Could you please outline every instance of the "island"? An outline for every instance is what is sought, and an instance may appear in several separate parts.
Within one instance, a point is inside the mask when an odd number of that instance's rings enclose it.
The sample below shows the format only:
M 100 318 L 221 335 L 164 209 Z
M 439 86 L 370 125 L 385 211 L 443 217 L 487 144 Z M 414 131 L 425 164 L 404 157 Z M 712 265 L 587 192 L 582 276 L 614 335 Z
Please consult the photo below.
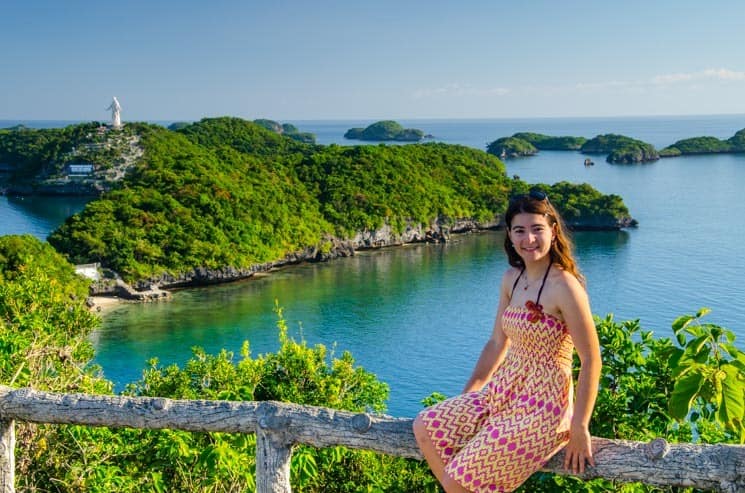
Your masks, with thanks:
M 513 136 L 500 138 L 487 145 L 487 153 L 503 158 L 511 157 L 510 158 L 529 156 L 537 154 L 538 150 L 533 144 L 525 140 Z
M 673 157 L 683 155 L 710 154 L 721 153 L 741 153 L 745 152 L 745 129 L 741 129 L 728 139 L 724 140 L 709 136 L 696 137 L 680 140 L 660 151 L 660 157 Z
M 487 152 L 502 158 L 510 158 L 536 155 L 539 150 L 579 150 L 586 141 L 585 137 L 559 136 L 550 136 L 542 134 L 529 132 L 519 132 L 509 137 L 500 138 L 492 142 L 487 145 Z
M 243 119 L 224 117 L 204 119 L 174 131 L 153 124 L 126 124 L 138 130 L 139 143 L 145 151 L 118 183 L 49 235 L 49 243 L 75 263 L 97 263 L 113 271 L 137 290 L 217 283 L 250 277 L 284 265 L 354 255 L 355 251 L 418 242 L 442 242 L 454 234 L 503 227 L 503 215 L 511 195 L 528 191 L 531 185 L 507 175 L 503 162 L 481 150 L 435 142 L 412 146 L 324 146 L 304 144 Z M 574 229 L 618 229 L 635 225 L 630 213 L 619 196 L 603 194 L 587 185 L 559 184 L 541 186 Z
M 522 157 L 535 155 L 540 150 L 560 150 L 564 151 L 573 150 L 586 154 L 595 154 L 600 153 L 607 154 L 606 160 L 611 163 L 638 163 L 652 161 L 659 159 L 659 154 L 652 145 L 629 137 L 613 134 L 599 135 L 589 140 L 583 137 L 563 136 L 550 136 L 542 134 L 527 132 L 519 132 L 510 137 L 499 138 L 487 145 L 487 152 L 502 158 Z M 585 165 L 594 164 L 591 159 L 585 159 Z
M 589 140 L 581 146 L 580 151 L 585 154 L 608 153 L 606 161 L 610 163 L 641 163 L 655 161 L 660 158 L 659 154 L 656 149 L 652 145 L 636 139 L 621 135 L 615 134 L 603 134 Z
M 286 123 L 282 124 L 276 121 L 267 119 L 255 119 L 253 122 L 271 131 L 301 142 L 309 144 L 316 144 L 316 138 L 315 134 L 308 132 L 300 132 L 298 128 L 291 124 Z
M 344 138 L 368 141 L 393 141 L 418 142 L 424 138 L 424 132 L 418 129 L 407 129 L 395 121 L 387 120 L 374 123 L 365 128 L 351 128 L 344 134 Z

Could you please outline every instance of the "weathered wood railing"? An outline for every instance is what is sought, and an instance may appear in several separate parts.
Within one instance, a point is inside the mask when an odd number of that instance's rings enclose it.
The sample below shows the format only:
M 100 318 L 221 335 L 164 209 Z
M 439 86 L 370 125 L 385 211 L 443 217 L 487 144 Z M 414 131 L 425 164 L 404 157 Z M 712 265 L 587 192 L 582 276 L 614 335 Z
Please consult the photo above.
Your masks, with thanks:
M 165 399 L 79 394 L 60 394 L 0 386 L 0 493 L 12 493 L 14 489 L 14 421 L 148 429 L 172 429 L 201 432 L 256 433 L 256 483 L 258 493 L 287 493 L 291 492 L 289 475 L 292 445 L 298 443 L 321 447 L 341 445 L 352 448 L 371 450 L 399 457 L 421 458 L 411 430 L 411 419 L 337 411 L 332 409 L 275 402 L 245 402 Z M 686 486 L 730 493 L 745 491 L 745 446 L 668 444 L 661 438 L 648 443 L 593 438 L 596 466 L 588 469 L 582 477 L 588 479 L 600 477 L 623 482 L 642 482 L 653 485 Z M 559 453 L 545 467 L 546 471 L 567 474 L 562 468 L 563 454 Z

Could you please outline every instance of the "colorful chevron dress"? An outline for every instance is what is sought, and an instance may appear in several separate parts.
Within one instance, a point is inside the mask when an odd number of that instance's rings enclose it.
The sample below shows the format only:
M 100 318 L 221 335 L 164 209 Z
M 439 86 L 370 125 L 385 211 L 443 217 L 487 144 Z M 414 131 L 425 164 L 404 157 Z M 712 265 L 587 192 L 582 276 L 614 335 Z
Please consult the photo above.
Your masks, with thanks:
M 511 345 L 503 362 L 494 373 L 488 384 L 480 391 L 463 394 L 444 401 L 422 411 L 421 417 L 430 438 L 445 464 L 445 472 L 468 490 L 474 492 L 510 492 L 517 488 L 567 443 L 573 406 L 571 369 L 573 344 L 565 324 L 558 319 L 541 311 L 537 303 L 528 302 L 528 307 L 507 306 L 502 317 L 502 328 L 511 341 Z

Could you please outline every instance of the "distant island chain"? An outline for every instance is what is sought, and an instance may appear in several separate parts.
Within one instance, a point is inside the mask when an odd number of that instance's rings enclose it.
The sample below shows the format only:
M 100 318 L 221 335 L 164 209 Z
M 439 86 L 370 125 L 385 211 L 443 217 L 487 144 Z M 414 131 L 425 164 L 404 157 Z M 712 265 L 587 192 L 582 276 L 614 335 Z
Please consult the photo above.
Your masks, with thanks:
M 698 154 L 731 153 L 745 153 L 745 129 L 742 129 L 726 140 L 721 140 L 714 137 L 697 137 L 680 140 L 658 152 L 651 144 L 622 135 L 612 134 L 599 135 L 589 140 L 583 137 L 561 136 L 551 136 L 535 133 L 521 132 L 508 137 L 502 137 L 488 144 L 486 152 L 502 157 L 518 157 L 535 155 L 539 150 L 566 150 L 579 151 L 585 154 L 607 154 L 606 160 L 610 163 L 641 163 L 655 161 L 661 158 Z M 589 165 L 592 161 L 587 159 L 584 163 Z

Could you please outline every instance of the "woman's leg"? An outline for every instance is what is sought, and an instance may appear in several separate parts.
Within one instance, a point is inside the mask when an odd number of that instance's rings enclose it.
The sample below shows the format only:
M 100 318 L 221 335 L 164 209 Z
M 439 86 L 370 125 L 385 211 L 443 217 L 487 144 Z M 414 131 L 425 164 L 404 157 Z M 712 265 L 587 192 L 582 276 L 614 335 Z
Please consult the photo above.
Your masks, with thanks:
M 419 447 L 432 472 L 443 487 L 447 493 L 471 493 L 451 478 L 444 471 L 445 465 L 434 446 L 422 421 L 419 414 L 415 419 L 413 425 L 413 430 Z

